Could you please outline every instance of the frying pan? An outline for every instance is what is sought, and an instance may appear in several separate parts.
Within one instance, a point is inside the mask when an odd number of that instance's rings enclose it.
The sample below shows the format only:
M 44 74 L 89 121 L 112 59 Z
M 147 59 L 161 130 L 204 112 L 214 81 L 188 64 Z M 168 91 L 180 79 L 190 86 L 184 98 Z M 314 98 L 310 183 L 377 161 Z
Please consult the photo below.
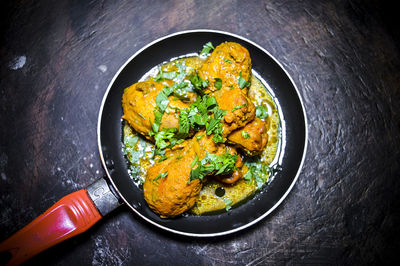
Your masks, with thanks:
M 108 213 L 122 204 L 127 204 L 139 217 L 160 228 L 178 234 L 196 237 L 218 236 L 233 233 L 253 225 L 267 216 L 283 201 L 296 182 L 305 157 L 307 142 L 307 127 L 306 116 L 300 96 L 292 79 L 275 58 L 260 46 L 245 38 L 226 32 L 211 30 L 194 30 L 175 33 L 159 39 L 145 46 L 126 61 L 113 78 L 106 91 L 100 108 L 98 122 L 98 146 L 101 160 L 107 177 L 98 180 L 87 188 L 65 196 L 48 210 L 8 239 L 0 244 L 1 257 L 12 264 L 18 264 L 57 243 L 85 231 Z M 128 173 L 127 164 L 122 151 L 122 130 L 121 119 L 122 113 L 121 100 L 124 89 L 137 81 L 154 66 L 173 58 L 199 51 L 202 45 L 210 41 L 215 45 L 228 41 L 240 43 L 249 50 L 252 60 L 252 67 L 264 80 L 278 102 L 282 125 L 281 129 L 282 143 L 279 163 L 283 168 L 264 189 L 247 202 L 226 212 L 213 215 L 196 216 L 184 215 L 171 219 L 163 219 L 149 209 L 144 199 L 142 190 L 135 185 Z

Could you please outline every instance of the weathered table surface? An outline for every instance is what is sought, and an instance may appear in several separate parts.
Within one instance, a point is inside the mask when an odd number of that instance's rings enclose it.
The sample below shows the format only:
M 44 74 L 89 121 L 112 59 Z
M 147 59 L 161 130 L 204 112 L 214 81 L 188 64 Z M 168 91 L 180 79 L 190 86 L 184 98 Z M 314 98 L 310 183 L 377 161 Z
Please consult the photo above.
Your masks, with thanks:
M 400 34 L 396 25 L 395 8 L 376 0 L 328 1 L 65 1 L 21 1 L 2 1 L 0 52 L 0 240 L 4 239 L 39 215 L 64 195 L 85 187 L 104 174 L 97 151 L 96 132 L 97 117 L 101 100 L 109 82 L 122 64 L 141 47 L 157 38 L 181 30 L 204 28 L 223 30 L 247 37 L 265 48 L 282 63 L 300 90 L 308 116 L 309 144 L 304 167 L 295 187 L 277 211 L 248 230 L 221 238 L 197 239 L 182 237 L 163 232 L 146 223 L 125 207 L 118 209 L 88 231 L 39 255 L 27 264 L 85 265 L 96 264 L 181 265 L 337 264 L 379 264 L 396 258 L 400 242 L 400 181 L 399 177 L 400 123 Z

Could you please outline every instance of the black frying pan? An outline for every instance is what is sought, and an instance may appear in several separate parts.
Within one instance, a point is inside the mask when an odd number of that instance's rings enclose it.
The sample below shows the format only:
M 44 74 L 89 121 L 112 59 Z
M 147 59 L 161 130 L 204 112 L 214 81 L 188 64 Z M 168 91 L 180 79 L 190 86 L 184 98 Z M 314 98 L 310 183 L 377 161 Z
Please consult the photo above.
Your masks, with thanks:
M 86 190 L 92 203 L 102 216 L 118 206 L 117 200 L 126 204 L 139 216 L 158 227 L 182 235 L 200 237 L 224 235 L 239 231 L 252 225 L 264 218 L 270 213 L 282 202 L 294 185 L 298 177 L 305 155 L 307 143 L 307 127 L 305 112 L 297 89 L 291 78 L 278 61 L 260 46 L 242 37 L 225 32 L 210 30 L 195 30 L 175 33 L 152 42 L 140 50 L 123 65 L 114 77 L 105 93 L 99 113 L 98 130 L 98 142 L 100 155 L 110 186 L 111 192 L 103 180 L 97 182 Z M 199 51 L 202 45 L 210 41 L 216 46 L 225 41 L 230 41 L 240 43 L 249 50 L 252 61 L 252 67 L 266 81 L 279 103 L 282 120 L 282 149 L 280 161 L 282 168 L 269 185 L 247 202 L 226 212 L 214 215 L 196 216 L 181 216 L 171 219 L 162 219 L 149 208 L 144 200 L 143 193 L 132 181 L 128 173 L 127 164 L 122 151 L 122 130 L 121 119 L 122 113 L 121 100 L 124 89 L 137 81 L 151 68 L 171 58 Z M 15 256 L 6 240 L 0 246 L 0 251 L 6 250 Z M 79 229 L 76 234 L 83 230 Z

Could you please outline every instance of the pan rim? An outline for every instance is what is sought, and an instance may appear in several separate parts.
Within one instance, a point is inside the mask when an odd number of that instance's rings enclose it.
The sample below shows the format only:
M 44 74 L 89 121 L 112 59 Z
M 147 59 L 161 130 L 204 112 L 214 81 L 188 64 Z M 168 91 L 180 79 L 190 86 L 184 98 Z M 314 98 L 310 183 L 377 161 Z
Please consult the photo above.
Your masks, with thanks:
M 305 160 L 308 143 L 308 122 L 302 98 L 297 87 L 292 78 L 287 71 L 279 61 L 265 49 L 256 43 L 242 36 L 225 31 L 209 29 L 194 29 L 192 30 L 186 30 L 173 33 L 159 38 L 151 42 L 144 46 L 126 60 L 113 77 L 108 86 L 104 94 L 99 110 L 97 126 L 97 140 L 100 159 L 109 181 L 118 195 L 129 208 L 146 221 L 161 229 L 180 235 L 195 237 L 210 237 L 221 236 L 231 234 L 252 226 L 262 220 L 277 208 L 284 200 L 293 188 L 300 174 Z M 119 191 L 109 172 L 104 158 L 101 143 L 101 136 L 100 132 L 104 106 L 110 91 L 115 81 L 123 70 L 132 60 L 149 47 L 166 39 L 179 35 L 191 33 L 203 33 L 201 32 L 215 33 L 227 35 L 240 39 L 253 45 L 272 58 L 277 65 L 284 71 L 285 75 L 289 78 L 290 82 L 295 90 L 301 106 L 304 118 L 305 134 L 303 154 L 295 176 L 292 182 L 286 191 L 276 203 L 267 211 L 262 215 L 248 223 L 233 229 L 215 233 L 207 233 L 203 234 L 199 233 L 190 233 L 169 228 L 147 218 L 134 208 L 124 197 Z

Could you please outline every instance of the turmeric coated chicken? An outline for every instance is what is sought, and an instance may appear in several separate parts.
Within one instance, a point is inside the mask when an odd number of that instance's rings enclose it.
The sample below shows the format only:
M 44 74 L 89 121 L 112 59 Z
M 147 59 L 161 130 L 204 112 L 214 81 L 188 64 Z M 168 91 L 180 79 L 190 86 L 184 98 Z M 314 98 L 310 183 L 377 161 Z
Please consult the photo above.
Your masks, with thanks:
M 222 92 L 216 98 L 220 109 L 228 111 L 227 112 L 224 117 L 224 126 L 223 135 L 227 136 L 233 131 L 244 126 L 255 118 L 255 106 L 247 96 L 241 92 L 240 88 L 236 88 L 231 90 L 221 90 Z
M 194 141 L 192 138 L 183 142 L 179 148 L 165 152 L 168 159 L 157 163 L 148 170 L 145 181 L 143 185 L 144 197 L 150 208 L 155 212 L 159 214 L 162 218 L 173 217 L 182 213 L 193 207 L 193 206 L 202 187 L 202 182 L 198 179 L 188 183 L 191 170 L 191 164 L 197 154 L 195 149 L 193 149 Z M 159 175 L 166 175 L 162 177 Z
M 156 100 L 157 95 L 163 90 L 164 84 L 153 81 L 144 81 L 136 83 L 125 89 L 123 96 L 122 103 L 124 114 L 122 118 L 128 121 L 129 124 L 138 132 L 147 137 L 148 137 L 152 127 L 151 125 L 155 122 L 155 116 L 154 111 L 157 105 Z M 175 110 L 187 108 L 189 106 L 178 99 L 177 99 L 172 96 L 168 96 L 170 113 L 165 112 L 161 121 L 160 130 L 170 128 L 179 128 L 179 119 L 178 121 L 179 113 Z
M 249 81 L 251 74 L 251 59 L 248 50 L 239 44 L 232 42 L 225 42 L 217 46 L 198 71 L 201 78 L 210 82 L 206 92 L 213 92 L 219 89 L 215 85 L 217 79 L 221 79 L 223 87 L 230 88 L 238 88 L 243 89 L 243 93 L 247 95 L 247 86 L 240 86 L 239 81 L 241 78 L 245 81 Z
M 212 92 L 209 94 L 215 97 L 221 109 L 228 111 L 224 118 L 224 136 L 229 135 L 229 133 L 238 128 L 242 127 L 255 118 L 255 109 L 254 105 L 247 96 L 249 83 L 246 81 L 250 80 L 251 72 L 251 59 L 248 50 L 239 44 L 231 42 L 224 42 L 216 47 L 201 67 L 199 71 L 200 77 L 208 81 L 209 85 L 205 92 Z M 215 79 L 220 79 L 223 85 L 215 87 Z
M 246 151 L 248 155 L 253 155 L 260 154 L 264 149 L 267 143 L 268 139 L 268 130 L 266 122 L 256 117 L 254 120 L 242 128 L 231 133 L 228 137 L 228 141 L 232 143 Z
M 179 145 L 166 151 L 165 155 L 167 159 L 156 163 L 148 170 L 143 187 L 144 196 L 151 209 L 160 215 L 161 218 L 173 217 L 182 213 L 192 208 L 202 187 L 201 179 L 196 179 L 189 182 L 194 161 L 200 161 L 209 154 L 222 155 L 228 152 L 230 154 L 237 154 L 236 149 L 222 144 L 217 144 L 212 140 L 212 136 L 208 136 L 203 132 L 199 132 L 191 139 L 186 140 Z M 232 173 L 221 176 L 218 176 L 221 182 L 232 183 L 239 179 L 243 176 L 241 169 L 243 165 L 240 156 L 237 156 L 235 163 L 236 170 Z M 216 171 L 208 173 L 211 174 Z
M 207 153 L 211 154 L 222 155 L 228 153 L 231 155 L 237 155 L 238 153 L 235 147 L 227 145 L 221 143 L 217 144 L 213 141 L 213 136 L 209 135 L 208 137 L 204 132 L 199 132 L 194 137 L 197 141 L 198 145 L 195 146 L 196 149 L 199 149 L 199 154 L 201 155 L 201 159 L 205 157 Z M 241 156 L 237 156 L 235 163 L 235 170 L 231 173 L 220 175 L 216 175 L 215 178 L 222 182 L 227 184 L 231 184 L 243 177 L 242 168 L 243 164 Z

